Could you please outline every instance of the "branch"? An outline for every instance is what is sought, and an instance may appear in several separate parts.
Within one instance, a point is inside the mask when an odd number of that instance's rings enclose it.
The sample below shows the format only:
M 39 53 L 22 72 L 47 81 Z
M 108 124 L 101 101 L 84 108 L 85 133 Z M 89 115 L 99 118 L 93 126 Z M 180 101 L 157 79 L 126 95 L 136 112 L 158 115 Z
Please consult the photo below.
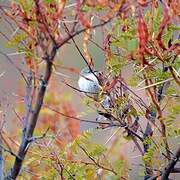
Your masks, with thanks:
M 0 145 L 1 152 L 3 149 L 6 153 L 7 152 L 13 156 L 19 159 L 21 158 L 10 150 L 5 147 L 1 144 Z M 1 155 L 1 157 L 2 157 L 2 156 Z
M 158 103 L 154 94 L 149 87 L 147 89 L 147 90 L 152 101 L 156 108 L 158 115 L 157 119 L 159 120 L 161 127 L 161 132 L 162 130 L 161 134 L 163 138 L 164 143 L 166 151 L 166 154 L 168 158 L 169 160 L 171 156 L 170 155 L 169 145 L 167 140 L 166 131 L 166 127 L 162 118 L 163 118 L 162 113 L 162 111 L 160 107 L 160 104 Z M 143 75 L 144 77 L 146 86 L 150 86 L 149 85 L 149 82 L 147 77 L 145 73 Z
M 93 64 L 92 60 L 91 62 L 87 62 L 89 61 L 87 60 L 86 59 L 78 46 L 75 41 L 73 36 L 71 34 L 68 28 L 64 22 L 64 26 L 68 35 L 72 38 L 71 39 L 73 42 L 76 48 L 80 55 L 81 56 L 88 67 L 91 73 L 95 76 L 99 83 L 100 83 L 98 77 L 94 72 L 91 67 L 92 63 Z
M 9 178 L 16 179 L 16 178 L 18 175 L 22 166 L 22 163 L 24 159 L 29 147 L 29 143 L 30 143 L 28 139 L 32 139 L 31 138 L 33 135 L 34 129 L 35 129 L 38 118 L 41 108 L 43 104 L 43 100 L 45 95 L 46 89 L 52 73 L 52 65 L 53 65 L 52 61 L 54 58 L 56 54 L 57 49 L 55 48 L 53 48 L 49 56 L 46 57 L 46 68 L 44 77 L 42 80 L 41 84 L 37 97 L 35 104 L 34 111 L 33 109 L 32 115 L 29 121 L 25 135 L 25 137 L 22 142 L 19 148 L 18 155 L 20 158 L 21 159 L 17 158 L 16 157 L 13 167 L 9 176 Z
M 174 157 L 172 157 L 170 161 L 166 167 L 163 173 L 162 172 L 161 180 L 167 180 L 170 174 L 173 170 L 177 162 L 179 161 L 180 157 L 180 147 L 179 145 L 178 149 L 175 154 Z
M 22 71 L 13 61 L 9 56 L 1 51 L 0 50 L 0 54 L 2 54 L 5 58 L 6 56 L 6 58 L 9 62 L 9 63 L 13 65 L 13 66 L 20 74 L 26 83 L 27 85 L 28 83 Z
M 69 35 L 64 38 L 58 46 L 57 45 L 53 43 L 54 46 L 53 47 L 50 53 L 51 54 L 44 53 L 47 55 L 44 58 L 46 62 L 46 68 L 44 77 L 41 81 L 41 83 L 40 90 L 39 90 L 35 104 L 35 107 L 31 117 L 28 123 L 27 129 L 25 135 L 25 137 L 22 142 L 19 148 L 18 155 L 18 157 L 16 157 L 13 167 L 9 176 L 7 177 L 9 178 L 16 179 L 21 169 L 22 165 L 22 163 L 28 150 L 30 141 L 28 140 L 32 138 L 33 134 L 39 115 L 41 108 L 42 108 L 44 96 L 45 96 L 46 88 L 50 79 L 52 72 L 53 61 L 56 54 L 58 48 L 59 48 L 69 41 L 72 37 L 74 37 L 79 34 L 85 31 L 87 29 L 82 29 L 82 30 L 75 32 L 70 36 Z M 94 26 L 93 28 L 94 28 L 105 25 L 105 24 L 109 22 L 110 20 L 105 22 Z
M 4 15 L 8 17 L 15 23 L 16 23 L 17 27 L 18 27 L 28 35 L 28 38 L 29 36 L 32 40 L 36 41 L 35 37 L 34 36 L 31 32 L 28 31 L 28 29 L 21 25 L 21 24 L 13 15 L 9 13 L 1 6 L 0 5 L 0 9 L 4 14 Z
M 169 68 L 169 69 L 176 83 L 180 86 L 180 81 L 179 76 L 175 76 L 177 75 L 175 74 L 173 69 L 170 65 Z
M 39 24 L 43 23 L 41 24 L 43 24 L 46 31 L 51 40 L 55 45 L 56 43 L 56 42 L 54 38 L 50 32 L 50 31 L 46 17 L 47 16 L 44 16 L 42 12 L 43 10 L 42 8 L 41 10 L 40 3 L 41 3 L 40 0 L 35 0 L 36 10 L 37 11 L 36 14 L 36 18 Z
M 46 131 L 40 136 L 32 137 L 29 139 L 27 140 L 32 143 L 32 142 L 36 142 L 38 140 L 42 139 L 46 137 L 49 130 L 49 126 Z
M 48 83 L 52 74 L 52 70 L 53 62 L 55 56 L 58 49 L 61 47 L 71 39 L 77 35 L 85 31 L 86 31 L 86 27 L 85 29 L 80 29 L 82 30 L 72 32 L 71 35 L 64 36 L 64 37 L 58 44 L 58 46 L 51 38 L 52 42 L 52 48 L 48 54 L 47 48 L 43 53 L 45 54 L 45 58 L 44 56 L 43 59 L 46 63 L 46 67 L 43 79 L 41 79 L 41 83 L 39 91 L 35 102 L 34 109 L 29 117 L 27 128 L 24 134 L 24 138 L 23 138 L 18 151 L 18 155 L 17 155 L 14 163 L 10 173 L 6 178 L 9 179 L 16 179 L 21 169 L 23 161 L 26 155 L 29 148 L 30 143 L 33 136 L 33 135 L 36 125 L 39 115 L 40 111 L 42 107 L 45 94 Z M 22 28 L 18 23 L 16 19 L 10 15 L 3 11 L 4 12 L 6 16 L 10 17 L 17 25 L 19 27 L 25 32 L 28 34 L 30 33 L 27 30 Z M 102 23 L 95 25 L 91 27 L 93 29 L 98 27 L 103 26 L 109 22 L 112 18 L 108 19 L 110 20 L 105 21 Z M 2 54 L 7 57 L 8 60 L 14 65 L 10 58 L 5 54 L 0 52 Z M 21 71 L 17 66 L 16 68 L 24 78 L 24 77 Z M 32 35 L 29 37 L 32 38 L 36 42 L 36 38 Z M 0 8 L 2 10 L 3 10 L 1 6 Z M 26 82 L 27 84 L 27 80 L 25 78 Z
M 32 111 L 32 103 L 33 99 L 32 94 L 32 81 L 33 79 L 32 74 L 33 74 L 31 70 L 30 70 L 28 78 L 27 76 L 27 81 L 28 83 L 26 87 L 26 93 L 24 101 L 25 105 L 25 116 L 23 118 L 24 123 L 23 132 L 23 138 L 25 138 L 25 135 L 27 128 L 29 118 Z
M 114 171 L 114 170 L 107 167 L 105 167 L 97 162 L 85 149 L 85 148 L 78 144 L 80 148 L 87 156 L 94 164 L 100 168 L 103 168 L 101 169 L 106 170 L 111 172 L 116 175 L 118 174 Z
M 75 36 L 80 34 L 86 31 L 87 29 L 88 28 L 83 28 L 85 29 L 82 29 L 78 31 L 73 32 L 69 35 L 68 33 L 67 36 L 62 40 L 64 41 L 60 41 L 58 44 L 57 48 L 58 48 L 65 44 L 70 40 L 75 37 Z M 101 23 L 95 25 L 91 27 L 91 29 L 95 29 L 99 27 L 103 26 L 110 22 L 113 18 L 112 18 L 108 19 L 108 20 Z
M 172 169 L 171 173 L 180 173 L 180 168 L 175 168 L 173 169 Z
M 44 107 L 56 113 L 65 117 L 69 118 L 83 122 L 92 123 L 97 124 L 110 125 L 110 123 L 108 122 L 100 122 L 94 121 L 83 119 L 73 116 L 67 115 L 53 108 L 46 105 L 43 105 Z

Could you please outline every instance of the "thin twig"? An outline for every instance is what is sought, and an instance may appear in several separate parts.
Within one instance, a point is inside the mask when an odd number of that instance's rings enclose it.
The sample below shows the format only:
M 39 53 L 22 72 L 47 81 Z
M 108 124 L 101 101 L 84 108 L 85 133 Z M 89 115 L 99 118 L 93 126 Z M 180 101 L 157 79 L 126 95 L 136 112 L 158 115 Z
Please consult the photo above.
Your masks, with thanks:
M 7 152 L 13 156 L 19 159 L 20 161 L 21 158 L 16 154 L 2 145 L 3 144 L 0 144 L 0 148 L 4 150 L 6 152 Z
M 109 168 L 104 166 L 100 164 L 88 153 L 84 147 L 79 144 L 77 145 L 81 148 L 79 149 L 83 149 L 82 150 L 93 163 L 100 168 L 102 168 L 104 170 L 110 171 L 111 172 L 116 175 L 117 175 L 117 171 L 116 173 L 113 169 L 109 169 Z
M 50 79 L 52 72 L 52 64 L 51 60 L 53 60 L 55 55 L 56 55 L 56 50 L 57 49 L 53 48 L 51 53 L 46 62 L 46 70 L 38 93 L 35 105 L 32 116 L 31 117 L 29 120 L 29 121 L 26 132 L 25 137 L 22 142 L 19 148 L 18 155 L 21 159 L 17 158 L 16 157 L 10 176 L 9 174 L 9 178 L 15 179 L 18 175 L 20 171 L 22 165 L 23 159 L 24 159 L 26 154 L 29 147 L 29 143 L 28 139 L 31 138 L 35 129 L 38 118 L 41 108 L 43 104 L 44 96 L 45 96 L 46 88 Z
M 170 65 L 169 69 L 176 83 L 180 86 L 180 77 L 176 75 L 172 67 Z
M 12 64 L 14 68 L 15 66 L 15 68 L 20 74 L 26 83 L 27 83 L 27 81 L 22 71 L 12 60 L 7 54 L 2 52 L 1 50 L 0 53 L 1 54 L 6 57 L 6 58 L 10 63 L 11 64 Z
M 63 113 L 49 106 L 44 104 L 43 107 L 44 107 L 51 110 L 52 111 L 56 113 L 65 117 L 71 118 L 75 120 L 81 121 L 82 122 L 86 122 L 96 124 L 101 124 L 108 125 L 111 123 L 107 122 L 108 123 L 104 122 L 100 122 L 88 120 L 79 118 L 74 116 L 70 116 Z

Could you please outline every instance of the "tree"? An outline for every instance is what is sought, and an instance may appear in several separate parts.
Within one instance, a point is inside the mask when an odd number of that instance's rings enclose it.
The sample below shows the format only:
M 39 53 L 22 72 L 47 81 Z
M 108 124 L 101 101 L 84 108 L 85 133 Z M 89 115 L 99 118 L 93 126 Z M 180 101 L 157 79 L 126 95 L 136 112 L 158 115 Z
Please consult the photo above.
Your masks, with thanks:
M 133 179 L 128 175 L 133 167 L 128 164 L 128 159 L 118 151 L 124 143 L 133 144 L 140 154 L 144 171 L 143 175 L 145 179 L 168 179 L 171 173 L 180 173 L 180 169 L 177 165 L 180 154 L 180 145 L 175 143 L 179 138 L 180 130 L 177 118 L 180 112 L 179 99 L 179 87 L 180 83 L 179 74 L 180 62 L 179 55 L 180 51 L 179 47 L 178 21 L 179 5 L 178 1 L 153 0 L 149 1 L 133 1 L 123 0 L 109 1 L 105 0 L 93 1 L 83 1 L 77 0 L 73 2 L 61 0 L 13 0 L 0 5 L 1 20 L 7 24 L 11 33 L 0 31 L 1 36 L 7 41 L 6 46 L 9 50 L 14 49 L 19 53 L 23 53 L 23 57 L 26 64 L 26 68 L 18 66 L 9 55 L 2 51 L 0 52 L 13 66 L 22 77 L 21 87 L 18 94 L 17 102 L 21 100 L 14 110 L 14 124 L 20 124 L 18 128 L 13 127 L 13 133 L 10 135 L 4 125 L 5 121 L 1 120 L 0 163 L 1 179 L 30 178 L 36 179 Z M 65 58 L 60 64 L 57 60 L 59 51 L 68 43 L 72 43 L 91 73 L 97 78 L 100 87 L 96 96 L 85 92 L 73 85 L 61 71 L 71 72 L 76 75 L 80 72 L 77 68 L 64 66 Z M 77 93 L 84 94 L 85 104 L 99 115 L 95 120 L 79 118 L 75 105 L 66 96 L 63 86 L 70 88 Z M 95 48 L 101 49 L 104 56 L 103 67 L 99 73 L 94 71 L 97 59 L 93 59 L 92 54 L 89 48 L 91 42 Z M 96 133 L 100 133 L 107 129 L 115 130 L 104 145 L 93 139 Z M 98 129 L 80 131 L 80 122 L 89 122 L 97 125 Z M 61 73 L 61 88 L 57 87 L 58 80 L 54 73 Z M 74 38 L 81 34 L 82 49 Z M 127 68 L 132 75 L 128 79 L 123 71 Z M 98 33 L 102 36 L 101 44 L 97 43 Z

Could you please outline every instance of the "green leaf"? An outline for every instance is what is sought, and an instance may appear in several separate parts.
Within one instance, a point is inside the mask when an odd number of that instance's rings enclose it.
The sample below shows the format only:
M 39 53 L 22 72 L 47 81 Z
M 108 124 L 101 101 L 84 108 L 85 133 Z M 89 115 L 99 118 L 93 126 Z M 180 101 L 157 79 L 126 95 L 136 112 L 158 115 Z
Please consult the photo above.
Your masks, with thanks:
M 91 8 L 89 6 L 85 5 L 81 8 L 81 11 L 85 13 L 88 12 Z
M 91 130 L 87 130 L 87 131 L 82 132 L 82 134 L 75 139 L 70 145 L 71 148 L 74 153 L 77 154 L 79 150 L 79 145 L 89 144 L 87 143 L 89 142 L 91 137 L 92 137 L 92 131 Z
M 136 87 L 138 85 L 139 81 L 139 80 L 138 76 L 134 75 L 129 79 L 128 80 L 128 84 L 133 87 Z
M 114 56 L 108 61 L 108 65 L 114 75 L 119 75 L 119 73 L 120 73 L 122 68 L 127 64 L 127 60 L 119 58 L 119 57 Z
M 92 177 L 94 177 L 96 172 L 94 171 L 96 170 L 91 167 L 93 166 L 89 167 L 91 166 L 87 166 L 86 169 L 86 178 L 84 179 L 88 180 L 92 180 Z M 88 167 L 88 168 L 87 169 L 87 167 Z
M 57 1 L 53 0 L 44 0 L 44 2 L 49 4 Z
M 146 163 L 152 162 L 153 160 L 153 156 L 155 152 L 156 148 L 156 146 L 155 145 L 151 145 L 148 149 L 148 150 L 143 157 L 143 161 Z
M 137 49 L 138 45 L 138 40 L 136 39 L 131 39 L 133 40 L 129 40 L 127 43 L 127 49 L 130 53 L 131 52 Z
M 20 45 L 21 42 L 27 38 L 27 34 L 23 32 L 19 33 L 17 33 L 17 34 L 13 36 L 13 38 L 9 41 L 8 42 L 6 45 L 8 48 L 16 47 Z
M 174 131 L 175 136 L 180 136 L 180 128 L 176 129 Z
M 176 106 L 171 106 L 169 109 L 169 110 L 172 114 L 176 115 L 180 114 L 180 105 L 174 105 Z
M 32 0 L 14 0 L 23 10 L 23 11 L 27 13 L 27 14 L 32 13 L 31 10 L 33 9 L 34 1 Z
M 121 176 L 122 175 L 123 177 L 123 172 L 125 172 L 125 166 L 126 164 L 124 160 L 119 160 L 121 159 L 114 161 L 113 163 L 113 167 L 116 172 L 118 172 L 118 175 Z
M 89 154 L 90 156 L 95 157 L 100 157 L 98 156 L 102 155 L 102 153 L 107 149 L 105 147 L 99 144 L 91 144 L 90 146 L 92 147 L 89 147 L 93 149 L 89 152 Z

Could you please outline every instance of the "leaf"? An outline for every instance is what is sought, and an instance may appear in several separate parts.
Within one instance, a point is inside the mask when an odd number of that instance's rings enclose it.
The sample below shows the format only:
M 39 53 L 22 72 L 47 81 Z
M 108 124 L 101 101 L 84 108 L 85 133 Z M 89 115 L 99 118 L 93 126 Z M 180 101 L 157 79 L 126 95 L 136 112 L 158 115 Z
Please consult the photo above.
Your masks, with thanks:
M 160 47 L 165 50 L 166 48 L 162 39 L 162 36 L 163 32 L 168 24 L 169 24 L 171 19 L 169 13 L 169 8 L 166 2 L 163 2 L 163 19 L 160 24 L 159 31 L 156 38 Z
M 26 161 L 24 164 L 26 166 L 31 165 L 29 164 L 33 164 L 32 163 L 37 161 L 37 158 L 36 157 L 32 157 L 27 160 Z
M 16 47 L 20 45 L 21 42 L 27 38 L 27 34 L 23 32 L 19 33 L 17 33 L 17 34 L 13 36 L 13 38 L 9 41 L 8 42 L 6 45 L 8 48 Z
M 34 1 L 32 0 L 15 0 L 16 3 L 20 6 L 23 11 L 24 12 L 28 13 L 32 13 L 31 10 L 33 9 Z
M 88 167 L 88 165 L 85 172 L 86 172 L 86 178 L 84 179 L 88 180 L 92 180 L 92 177 L 96 176 L 95 175 L 95 171 L 92 167 Z
M 176 90 L 175 87 L 171 86 L 166 90 L 166 93 L 164 94 L 168 95 L 166 96 L 176 94 Z
M 174 133 L 176 137 L 179 136 L 180 136 L 180 128 L 177 129 L 176 130 L 175 128 Z
M 90 23 L 81 10 L 81 1 L 80 0 L 76 0 L 77 5 L 77 9 L 76 7 L 78 16 L 80 23 L 81 21 L 82 26 L 87 27 L 85 28 L 90 28 L 91 27 Z
M 142 14 L 139 14 L 137 26 L 138 33 L 139 43 L 139 53 L 143 56 L 145 52 L 146 46 L 148 39 L 148 30 L 147 25 L 144 19 Z
M 125 172 L 125 161 L 120 159 L 113 162 L 113 167 L 116 172 L 118 172 L 118 176 L 119 174 L 120 176 L 124 174 L 123 173 Z
M 90 7 L 86 5 L 85 5 L 81 7 L 81 11 L 85 13 L 89 11 L 90 9 Z
M 72 142 L 70 146 L 73 152 L 77 154 L 79 149 L 79 146 L 77 145 L 82 144 L 84 145 L 85 144 L 87 144 L 87 143 L 90 139 L 92 136 L 92 131 L 90 130 L 86 130 L 88 131 L 83 131 L 81 135 L 80 135 Z
M 127 60 L 123 59 L 120 58 L 116 56 L 112 56 L 112 57 L 108 62 L 108 64 L 107 64 L 112 71 L 113 74 L 115 75 L 119 75 L 120 72 L 123 67 L 127 64 Z
M 44 0 L 44 2 L 48 4 L 53 3 L 57 2 L 55 1 L 57 0 Z
M 131 39 L 133 40 L 129 40 L 127 44 L 127 49 L 130 53 L 131 52 L 137 49 L 138 45 L 138 40 L 136 39 Z
M 154 161 L 153 160 L 153 156 L 155 152 L 156 148 L 156 146 L 155 145 L 151 145 L 148 149 L 148 151 L 144 154 L 143 159 L 144 162 L 147 163 Z
M 93 143 L 89 146 L 92 146 L 88 148 L 89 154 L 90 156 L 95 157 L 100 157 L 98 156 L 102 155 L 102 153 L 107 149 L 105 147 L 99 144 L 95 144 Z M 89 151 L 89 148 L 91 148 L 93 149 Z
M 51 110 L 46 108 L 42 108 L 41 111 L 42 115 L 48 115 L 52 116 L 56 113 Z
M 133 76 L 129 79 L 128 80 L 128 84 L 133 87 L 136 87 L 138 85 L 139 79 L 135 74 L 134 76 Z
M 180 114 L 180 105 L 173 105 L 175 106 L 170 106 L 169 109 L 170 113 L 174 115 L 176 115 Z
M 170 25 L 168 29 L 172 31 L 180 31 L 180 26 L 176 25 L 172 25 L 174 24 Z

